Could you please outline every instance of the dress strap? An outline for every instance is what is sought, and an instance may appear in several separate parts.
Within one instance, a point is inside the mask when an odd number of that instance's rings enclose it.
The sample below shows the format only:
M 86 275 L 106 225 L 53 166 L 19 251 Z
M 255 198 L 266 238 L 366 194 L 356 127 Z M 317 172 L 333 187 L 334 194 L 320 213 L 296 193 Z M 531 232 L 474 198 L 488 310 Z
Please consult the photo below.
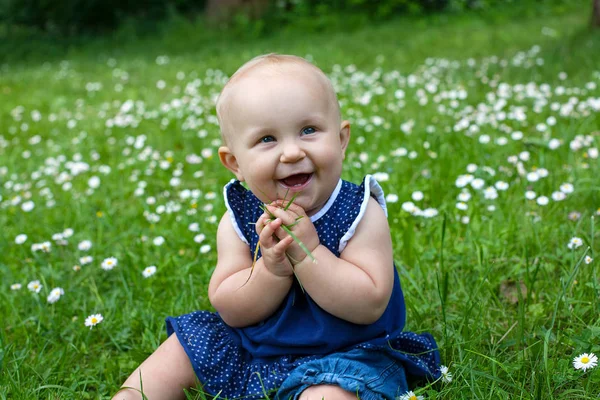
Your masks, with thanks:
M 366 175 L 360 188 L 364 188 L 363 197 L 359 213 L 348 230 L 341 239 L 339 245 L 339 253 L 341 253 L 345 248 L 348 242 L 353 236 L 359 223 L 365 214 L 368 203 L 370 197 L 374 197 L 382 208 L 387 218 L 387 208 L 385 200 L 385 196 L 382 188 L 372 175 Z
M 223 195 L 226 207 L 228 211 L 231 222 L 235 230 L 239 237 L 244 243 L 250 245 L 242 230 L 239 223 L 238 219 L 239 217 L 232 206 L 232 202 L 234 205 L 239 199 L 241 194 L 238 187 L 242 185 L 238 181 L 233 178 L 230 182 L 225 185 L 223 191 Z

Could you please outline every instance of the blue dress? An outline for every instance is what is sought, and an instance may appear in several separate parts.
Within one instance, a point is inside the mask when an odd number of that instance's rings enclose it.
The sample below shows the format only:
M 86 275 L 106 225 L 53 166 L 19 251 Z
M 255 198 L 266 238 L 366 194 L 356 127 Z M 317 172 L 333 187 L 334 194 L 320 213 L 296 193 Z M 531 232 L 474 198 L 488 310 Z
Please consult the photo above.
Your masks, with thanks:
M 405 324 L 405 305 L 398 275 L 396 271 L 391 299 L 382 316 L 372 325 L 359 325 L 338 318 L 321 309 L 295 282 L 287 296 L 274 314 L 258 324 L 242 328 L 232 328 L 225 324 L 216 312 L 198 311 L 176 317 L 167 318 L 167 331 L 169 335 L 175 332 L 206 392 L 226 398 L 260 399 L 276 391 L 293 369 L 307 362 L 335 352 L 341 352 L 359 348 L 384 352 L 401 362 L 407 375 L 414 379 L 437 379 L 440 375 L 440 359 L 435 340 L 429 333 L 418 334 L 402 331 Z M 341 180 L 325 206 L 316 214 L 310 217 L 316 229 L 322 244 L 339 257 L 353 234 L 365 211 L 369 198 L 373 196 L 387 213 L 383 192 L 380 185 L 368 174 L 360 186 Z M 248 251 L 252 255 L 259 239 L 253 224 L 262 214 L 261 201 L 237 181 L 233 180 L 223 188 L 225 200 L 233 225 L 241 240 L 248 244 Z

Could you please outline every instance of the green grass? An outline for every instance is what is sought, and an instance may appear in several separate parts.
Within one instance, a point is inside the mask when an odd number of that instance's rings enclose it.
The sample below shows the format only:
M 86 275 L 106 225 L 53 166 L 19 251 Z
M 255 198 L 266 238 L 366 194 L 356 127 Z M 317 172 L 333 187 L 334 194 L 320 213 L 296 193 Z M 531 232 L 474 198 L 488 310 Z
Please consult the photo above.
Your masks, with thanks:
M 584 372 L 572 369 L 572 358 L 584 352 L 600 353 L 598 229 L 592 218 L 600 207 L 599 160 L 585 155 L 588 147 L 600 147 L 600 113 L 593 111 L 590 98 L 600 99 L 600 33 L 589 31 L 587 1 L 580 7 L 538 16 L 485 17 L 476 15 L 395 20 L 358 30 L 306 33 L 292 30 L 267 38 L 207 41 L 197 25 L 181 22 L 150 38 L 98 40 L 66 50 L 43 49 L 25 61 L 11 60 L 0 67 L 0 290 L 0 398 L 20 399 L 97 398 L 112 395 L 129 373 L 165 339 L 164 317 L 210 308 L 206 292 L 214 265 L 216 224 L 224 210 L 221 188 L 231 177 L 215 157 L 219 136 L 212 103 L 225 78 L 246 60 L 260 53 L 277 52 L 309 56 L 335 80 L 344 114 L 352 122 L 352 137 L 343 177 L 358 182 L 366 173 L 387 173 L 390 180 L 380 182 L 387 194 L 397 194 L 399 201 L 389 203 L 389 220 L 407 305 L 407 330 L 432 332 L 440 344 L 443 360 L 454 375 L 453 383 L 421 389 L 428 398 L 592 399 L 598 397 L 599 368 Z M 481 131 L 469 135 L 453 129 L 464 113 L 484 103 L 488 109 L 496 104 L 489 81 L 511 85 L 504 109 L 508 114 L 513 106 L 524 107 L 527 119 L 476 123 Z M 472 189 L 466 212 L 455 208 L 460 189 L 454 183 L 471 162 L 481 167 L 473 174 L 491 185 L 500 180 L 510 184 L 495 200 L 486 200 L 480 190 Z M 439 215 L 429 219 L 410 215 L 400 207 L 417 189 L 425 194 L 417 206 L 437 208 Z M 574 192 L 543 207 L 525 197 L 526 189 L 548 197 L 566 181 L 574 185 Z M 434 101 L 430 93 L 426 105 L 419 105 L 417 93 L 437 80 L 437 93 L 446 92 L 451 97 L 463 88 L 469 95 L 464 99 Z M 544 167 L 549 176 L 529 183 L 507 159 L 524 151 L 531 157 L 522 164 L 527 172 Z M 562 117 L 551 105 L 568 103 L 570 97 L 589 104 L 587 112 Z M 106 126 L 128 100 L 134 101 L 128 126 Z M 90 169 L 75 176 L 61 175 L 79 156 Z M 70 227 L 74 232 L 65 246 L 56 245 L 51 236 Z M 591 143 L 574 152 L 568 145 L 578 135 L 591 135 Z M 105 320 L 91 330 L 83 325 L 86 316 L 100 312 Z M 66 293 L 53 305 L 45 299 L 54 287 L 62 287 Z M 32 243 L 53 242 L 50 253 L 31 252 Z M 100 268 L 103 259 L 116 256 L 119 266 L 108 272 Z M 38 278 L 44 287 L 38 295 L 27 291 L 27 283 Z M 415 159 L 390 154 L 400 146 L 417 153 Z M 75 272 L 73 268 L 86 253 L 95 259 Z M 101 186 L 86 193 L 91 176 L 99 176 Z M 572 251 L 566 246 L 574 235 L 585 243 Z M 555 116 L 556 124 L 542 132 L 535 127 Z M 141 270 L 155 264 L 158 272 L 145 280 Z M 183 189 L 198 190 L 197 199 L 179 197 Z M 90 240 L 94 246 L 87 252 L 76 249 L 81 240 Z M 537 97 L 515 95 L 520 83 Z M 523 282 L 527 293 L 511 290 L 510 282 Z M 181 169 L 180 186 L 170 186 L 174 171 Z M 563 141 L 557 150 L 547 148 L 550 137 Z M 201 155 L 202 163 L 190 164 L 185 158 L 191 154 Z M 412 134 L 403 133 L 400 125 L 413 120 Z M 20 206 L 30 198 L 36 206 L 27 213 Z M 399 88 L 406 92 L 403 106 L 394 95 Z M 523 131 L 523 140 L 511 140 L 511 131 Z M 29 237 L 22 246 L 14 242 L 18 233 Z M 151 244 L 158 235 L 166 238 L 162 247 Z M 160 215 L 160 221 L 150 222 L 144 212 Z M 368 105 L 359 103 L 367 92 L 373 95 Z M 142 146 L 135 146 L 133 137 L 147 137 Z M 413 86 L 401 83 L 411 75 L 417 79 Z M 493 144 L 498 137 L 507 137 L 506 146 Z M 478 142 L 482 134 L 491 136 L 488 145 Z M 188 225 L 198 222 L 199 232 L 189 232 Z M 193 240 L 200 232 L 206 236 L 200 245 Z M 548 84 L 551 97 L 536 88 Z M 143 196 L 133 193 L 145 181 Z M 22 283 L 22 290 L 10 290 L 12 283 Z M 581 262 L 586 251 L 595 261 Z M 159 56 L 168 56 L 168 63 L 156 63 Z M 568 90 L 563 94 L 554 92 L 559 85 Z M 482 169 L 483 165 L 493 169 L 495 177 Z M 165 81 L 165 89 L 157 89 L 157 81 Z M 201 254 L 201 245 L 210 245 L 210 250 Z

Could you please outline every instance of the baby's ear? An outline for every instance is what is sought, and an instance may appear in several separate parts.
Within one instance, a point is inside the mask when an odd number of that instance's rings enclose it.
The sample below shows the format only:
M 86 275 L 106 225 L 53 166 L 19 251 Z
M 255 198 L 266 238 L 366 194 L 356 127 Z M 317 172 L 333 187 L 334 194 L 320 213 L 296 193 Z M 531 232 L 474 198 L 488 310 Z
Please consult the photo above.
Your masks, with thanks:
M 239 167 L 237 160 L 235 156 L 227 146 L 221 146 L 218 150 L 219 158 L 222 164 L 229 170 L 235 174 L 236 178 L 240 181 L 245 181 Z
M 350 125 L 349 121 L 345 120 L 341 122 L 340 129 L 340 139 L 341 149 L 343 153 L 345 160 L 345 154 L 347 147 L 348 146 L 351 134 Z

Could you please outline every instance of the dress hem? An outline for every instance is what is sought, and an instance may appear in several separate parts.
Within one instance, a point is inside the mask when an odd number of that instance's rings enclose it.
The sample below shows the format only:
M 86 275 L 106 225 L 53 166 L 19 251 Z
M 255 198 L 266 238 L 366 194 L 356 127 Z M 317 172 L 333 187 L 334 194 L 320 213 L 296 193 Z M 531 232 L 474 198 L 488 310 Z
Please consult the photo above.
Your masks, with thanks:
M 174 332 L 190 361 L 190 363 L 199 382 L 202 386 L 203 392 L 212 396 L 216 396 L 216 394 L 211 391 L 207 389 L 205 380 L 202 378 L 205 378 L 203 373 L 198 369 L 196 367 L 192 361 L 194 358 L 194 354 L 190 351 L 189 346 L 185 342 L 181 335 L 180 330 L 175 317 L 168 317 L 165 319 L 167 328 L 167 334 L 169 338 Z

